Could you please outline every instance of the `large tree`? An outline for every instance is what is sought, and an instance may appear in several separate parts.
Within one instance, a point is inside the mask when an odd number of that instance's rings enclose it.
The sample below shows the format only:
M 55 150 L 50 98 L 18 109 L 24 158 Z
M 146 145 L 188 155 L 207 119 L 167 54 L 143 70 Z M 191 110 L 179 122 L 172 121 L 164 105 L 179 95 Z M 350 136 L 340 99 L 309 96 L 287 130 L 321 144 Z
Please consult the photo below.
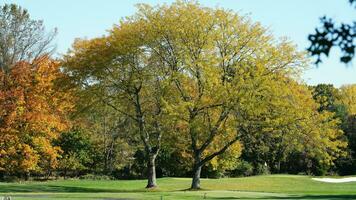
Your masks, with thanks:
M 247 17 L 242 17 L 228 10 L 206 8 L 194 2 L 178 1 L 169 6 L 158 6 L 140 5 L 137 15 L 126 18 L 113 28 L 107 36 L 90 40 L 78 40 L 65 58 L 64 66 L 68 73 L 79 86 L 86 90 L 91 98 L 108 105 L 131 121 L 134 126 L 130 132 L 139 138 L 146 153 L 149 176 L 147 187 L 155 187 L 155 178 L 154 161 L 160 149 L 162 133 L 173 133 L 178 135 L 176 143 L 183 146 L 192 159 L 192 189 L 199 189 L 201 170 L 204 165 L 223 159 L 227 152 L 239 156 L 242 148 L 239 138 L 256 130 L 254 122 L 264 122 L 264 133 L 275 135 L 288 135 L 288 137 L 282 137 L 284 148 L 291 139 L 300 150 L 302 142 L 311 146 L 324 145 L 331 140 L 336 140 L 340 132 L 334 129 L 334 122 L 322 124 L 330 118 L 317 115 L 315 104 L 304 107 L 300 105 L 307 100 L 312 101 L 311 95 L 297 95 L 307 93 L 304 87 L 299 88 L 297 81 L 298 74 L 304 67 L 304 54 L 296 51 L 294 46 L 287 41 L 273 39 L 260 24 L 251 22 Z M 317 153 L 325 157 L 326 163 L 333 159 L 332 153 L 339 151 L 340 144 L 336 142 L 322 147 L 314 148 Z M 296 123 L 302 115 L 304 122 Z M 299 107 L 293 109 L 296 100 Z M 327 149 L 331 154 L 322 154 Z M 323 128 L 328 131 L 320 133 Z M 297 88 L 292 91 L 291 86 Z M 273 120 L 268 121 L 267 116 Z M 292 130 L 294 134 L 288 134 Z M 314 123 L 318 125 L 313 128 Z M 285 129 L 284 124 L 288 125 Z
M 248 134 L 246 123 L 242 116 L 243 112 L 247 110 L 252 113 L 259 113 L 263 106 L 261 92 L 268 88 L 268 81 L 276 78 L 274 74 L 290 77 L 303 65 L 303 55 L 295 51 L 293 46 L 285 41 L 275 42 L 258 23 L 253 23 L 247 18 L 226 10 L 205 8 L 196 3 L 178 1 L 170 6 L 151 7 L 147 5 L 142 5 L 138 15 L 132 20 L 143 21 L 146 25 L 144 31 L 148 47 L 153 56 L 160 58 L 161 65 L 170 76 L 172 89 L 178 95 L 171 99 L 168 109 L 171 115 L 176 117 L 178 126 L 182 136 L 190 145 L 190 150 L 193 160 L 193 178 L 191 188 L 196 189 L 200 188 L 200 175 L 202 166 L 230 149 L 239 148 L 238 138 L 240 134 Z
M 296 80 L 298 73 L 304 69 L 304 54 L 296 51 L 294 46 L 285 40 L 277 40 L 270 36 L 260 24 L 251 22 L 248 18 L 240 16 L 230 11 L 222 9 L 210 9 L 193 2 L 184 2 L 178 1 L 170 6 L 151 7 L 147 5 L 141 5 L 139 14 L 130 19 L 145 24 L 143 32 L 145 36 L 147 47 L 152 56 L 159 58 L 160 64 L 169 75 L 172 88 L 176 96 L 168 100 L 167 110 L 176 120 L 176 126 L 181 134 L 181 139 L 189 145 L 193 161 L 193 176 L 191 188 L 196 189 L 200 188 L 200 179 L 201 169 L 205 164 L 229 151 L 234 150 L 236 154 L 242 148 L 238 140 L 243 136 L 251 135 L 251 131 L 257 131 L 255 122 L 262 123 L 266 126 L 259 126 L 265 134 L 273 135 L 280 147 L 271 146 L 272 150 L 282 153 L 268 160 L 272 164 L 284 159 L 286 148 L 292 139 L 295 143 L 295 148 L 300 150 L 304 147 L 314 147 L 312 151 L 318 152 L 325 162 L 331 163 L 344 144 L 337 139 L 342 133 L 337 128 L 334 121 L 326 122 L 332 119 L 327 115 L 319 115 L 311 97 L 306 89 L 298 86 Z M 306 107 L 302 106 L 305 101 L 311 102 Z M 315 128 L 313 124 L 319 124 Z M 331 153 L 323 153 L 324 150 Z M 297 101 L 299 106 L 295 107 Z

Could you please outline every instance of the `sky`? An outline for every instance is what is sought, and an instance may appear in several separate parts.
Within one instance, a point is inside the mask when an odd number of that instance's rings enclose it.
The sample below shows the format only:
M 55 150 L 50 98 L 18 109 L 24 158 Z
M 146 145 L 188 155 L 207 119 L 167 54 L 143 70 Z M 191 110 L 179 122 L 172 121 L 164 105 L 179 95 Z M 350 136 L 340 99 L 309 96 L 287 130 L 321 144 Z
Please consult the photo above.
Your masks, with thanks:
M 67 52 L 75 38 L 92 38 L 104 35 L 113 25 L 118 23 L 121 18 L 134 14 L 136 10 L 135 5 L 139 3 L 146 3 L 153 5 L 173 2 L 169 0 L 60 0 L 0 0 L 0 5 L 7 3 L 15 3 L 27 9 L 33 19 L 41 19 L 43 20 L 47 30 L 58 28 L 58 34 L 55 40 L 57 47 L 57 57 Z M 319 25 L 319 17 L 326 15 L 331 17 L 337 22 L 351 22 L 356 19 L 356 9 L 350 6 L 347 0 L 200 0 L 199 2 L 203 5 L 211 7 L 221 7 L 234 10 L 241 15 L 249 15 L 253 21 L 258 21 L 277 37 L 286 37 L 298 46 L 298 49 L 302 51 L 308 47 L 309 43 L 307 39 L 308 34 L 313 33 L 315 28 Z M 330 57 L 326 59 L 317 67 L 314 65 L 310 65 L 308 70 L 303 74 L 303 78 L 306 83 L 313 85 L 320 83 L 331 83 L 338 87 L 343 85 L 356 83 L 356 65 L 354 59 L 353 63 L 346 65 L 339 62 L 339 53 L 337 49 L 333 49 Z

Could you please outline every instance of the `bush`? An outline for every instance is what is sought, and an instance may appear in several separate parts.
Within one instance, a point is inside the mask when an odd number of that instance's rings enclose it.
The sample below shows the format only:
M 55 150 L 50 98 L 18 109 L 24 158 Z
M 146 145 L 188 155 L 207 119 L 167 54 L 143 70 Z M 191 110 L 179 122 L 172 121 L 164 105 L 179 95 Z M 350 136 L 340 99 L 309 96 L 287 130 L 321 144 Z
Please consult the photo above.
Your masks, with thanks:
M 85 174 L 87 175 L 80 176 L 79 180 L 80 179 L 95 180 L 112 180 L 113 178 L 111 176 L 103 175 L 89 174 Z
M 234 170 L 231 171 L 230 176 L 235 177 L 249 176 L 253 175 L 253 166 L 248 162 L 244 161 L 240 161 Z
M 265 175 L 270 174 L 270 171 L 267 165 L 265 164 L 259 164 L 261 163 L 257 164 L 257 165 L 255 169 L 255 175 Z

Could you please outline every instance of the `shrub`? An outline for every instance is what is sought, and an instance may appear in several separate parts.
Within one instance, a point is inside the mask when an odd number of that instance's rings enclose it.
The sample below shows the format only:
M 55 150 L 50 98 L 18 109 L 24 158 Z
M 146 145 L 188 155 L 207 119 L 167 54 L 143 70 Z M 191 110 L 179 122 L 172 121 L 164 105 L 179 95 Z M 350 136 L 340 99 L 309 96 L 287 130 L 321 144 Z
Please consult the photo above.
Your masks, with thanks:
M 87 175 L 80 176 L 79 180 L 80 179 L 84 179 L 93 180 L 110 180 L 114 179 L 110 176 L 105 175 L 89 174 L 85 174 Z
M 265 164 L 259 164 L 261 163 L 257 164 L 257 166 L 256 166 L 254 174 L 257 175 L 263 175 L 270 174 L 270 172 L 269 167 Z
M 248 162 L 242 160 L 242 161 L 239 162 L 235 169 L 231 171 L 230 176 L 235 177 L 249 176 L 253 175 L 253 166 Z

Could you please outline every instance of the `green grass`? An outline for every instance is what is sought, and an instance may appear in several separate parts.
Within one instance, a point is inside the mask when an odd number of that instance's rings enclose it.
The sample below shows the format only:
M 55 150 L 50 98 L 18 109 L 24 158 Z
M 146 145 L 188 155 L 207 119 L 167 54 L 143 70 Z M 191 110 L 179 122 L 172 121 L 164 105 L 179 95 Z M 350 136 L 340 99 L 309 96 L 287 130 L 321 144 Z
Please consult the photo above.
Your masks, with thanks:
M 356 182 L 348 183 L 325 183 L 314 181 L 309 177 L 305 176 L 279 175 L 272 175 L 268 176 L 259 176 L 243 178 L 202 179 L 202 184 L 203 190 L 199 191 L 188 191 L 185 189 L 189 188 L 191 179 L 187 178 L 164 178 L 158 179 L 159 188 L 152 190 L 148 190 L 144 189 L 146 182 L 145 180 L 121 180 L 109 181 L 79 180 L 63 180 L 40 182 L 6 183 L 0 183 L 0 200 L 2 196 L 10 196 L 15 200 L 19 200 L 23 199 L 28 200 L 67 199 L 90 199 L 117 200 L 130 199 L 165 200 L 203 199 L 204 195 L 208 199 L 224 200 L 231 199 L 356 199 Z

